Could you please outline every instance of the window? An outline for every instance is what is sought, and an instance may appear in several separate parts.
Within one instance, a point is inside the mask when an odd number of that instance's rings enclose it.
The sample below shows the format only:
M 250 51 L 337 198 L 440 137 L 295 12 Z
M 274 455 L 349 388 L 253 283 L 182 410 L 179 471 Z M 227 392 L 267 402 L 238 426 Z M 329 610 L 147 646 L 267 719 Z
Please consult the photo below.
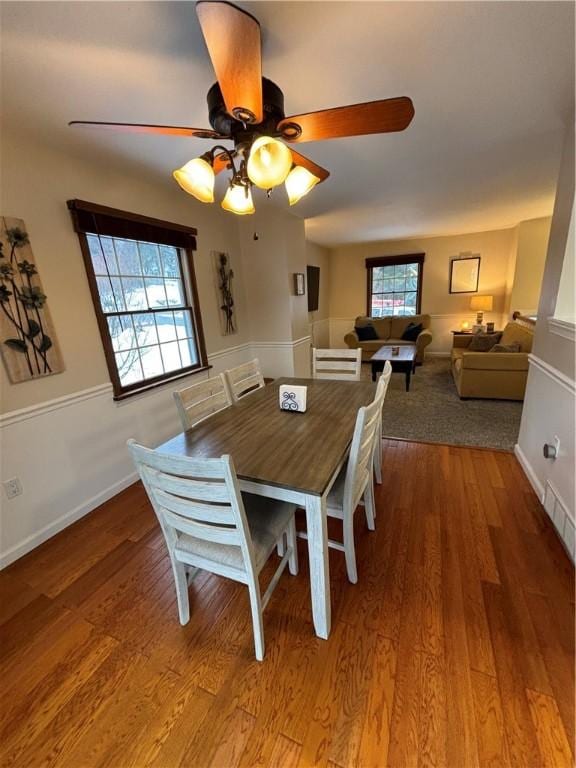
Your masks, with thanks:
M 115 397 L 119 399 L 171 379 L 205 369 L 207 365 L 195 281 L 192 256 L 195 245 L 195 229 L 75 200 L 68 203 L 79 237 Z
M 421 307 L 421 297 L 424 253 L 385 257 L 366 259 L 367 277 L 367 315 L 373 317 L 380 317 L 398 315 L 415 315 L 420 313 Z

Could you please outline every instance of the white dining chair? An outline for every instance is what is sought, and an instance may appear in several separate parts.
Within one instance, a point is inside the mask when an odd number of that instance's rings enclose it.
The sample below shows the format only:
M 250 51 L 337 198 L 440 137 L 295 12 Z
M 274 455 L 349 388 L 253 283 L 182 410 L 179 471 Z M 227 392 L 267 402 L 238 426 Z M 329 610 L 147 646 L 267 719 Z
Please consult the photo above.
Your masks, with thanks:
M 174 392 L 173 395 L 182 424 L 184 430 L 189 429 L 215 413 L 228 407 L 233 403 L 224 374 L 217 376 Z
M 265 386 L 264 379 L 262 373 L 261 374 L 258 358 L 231 369 L 225 370 L 225 375 L 231 396 L 234 401 L 238 401 L 244 396 Z
M 378 484 L 382 484 L 382 440 L 383 436 L 382 431 L 382 411 L 392 372 L 392 368 L 390 362 L 386 361 L 383 371 L 377 385 L 383 389 L 381 405 L 381 410 L 375 442 L 374 461 L 374 475 L 375 479 Z
M 359 381 L 361 377 L 361 358 L 362 352 L 361 348 L 355 349 L 323 349 L 313 348 L 313 378 L 320 379 Z
M 248 585 L 251 608 L 256 658 L 261 661 L 265 652 L 262 613 L 287 564 L 293 575 L 298 573 L 298 561 L 294 512 L 297 505 L 240 492 L 232 458 L 227 455 L 216 458 L 190 458 L 159 453 L 129 440 L 128 447 L 159 521 L 166 541 L 174 575 L 180 623 L 186 625 L 190 618 L 188 587 L 198 570 L 205 570 Z M 282 540 L 283 556 L 263 596 L 260 592 L 258 576 L 272 552 Z
M 375 530 L 375 505 L 373 479 L 373 465 L 376 439 L 379 433 L 379 428 L 386 383 L 379 381 L 374 400 L 368 405 L 358 410 L 348 461 L 339 473 L 327 498 L 327 515 L 342 520 L 343 528 L 343 542 L 328 539 L 328 546 L 345 553 L 347 573 L 350 582 L 358 583 L 354 541 L 354 512 L 363 500 L 368 528 Z M 299 536 L 307 538 L 306 533 L 299 532 Z

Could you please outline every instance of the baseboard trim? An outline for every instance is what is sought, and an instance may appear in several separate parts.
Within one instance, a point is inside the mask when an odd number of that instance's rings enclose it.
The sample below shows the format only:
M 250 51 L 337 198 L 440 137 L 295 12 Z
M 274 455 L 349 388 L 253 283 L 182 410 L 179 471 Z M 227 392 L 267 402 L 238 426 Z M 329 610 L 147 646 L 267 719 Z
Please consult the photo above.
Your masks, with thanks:
M 538 478 L 526 456 L 518 444 L 515 444 L 514 449 L 514 453 L 520 464 L 525 474 L 536 494 L 540 502 L 543 503 L 544 499 L 544 487 Z
M 23 540 L 0 555 L 0 570 L 6 567 L 67 527 L 78 520 L 134 483 L 137 479 L 137 472 L 134 471 L 94 496 L 86 500 L 48 525 Z

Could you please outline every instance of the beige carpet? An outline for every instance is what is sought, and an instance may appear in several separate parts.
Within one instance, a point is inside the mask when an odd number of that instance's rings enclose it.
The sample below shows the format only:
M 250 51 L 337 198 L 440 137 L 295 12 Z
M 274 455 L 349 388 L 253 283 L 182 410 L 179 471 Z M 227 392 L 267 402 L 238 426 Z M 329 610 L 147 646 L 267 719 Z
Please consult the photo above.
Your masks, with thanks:
M 490 400 L 460 400 L 455 387 L 447 358 L 429 358 L 423 365 L 416 368 L 416 374 L 412 376 L 410 392 L 405 392 L 405 374 L 393 373 L 385 402 L 383 416 L 383 436 L 420 441 L 513 450 L 518 436 L 522 407 L 522 402 Z M 371 364 L 363 364 L 362 379 L 371 377 Z

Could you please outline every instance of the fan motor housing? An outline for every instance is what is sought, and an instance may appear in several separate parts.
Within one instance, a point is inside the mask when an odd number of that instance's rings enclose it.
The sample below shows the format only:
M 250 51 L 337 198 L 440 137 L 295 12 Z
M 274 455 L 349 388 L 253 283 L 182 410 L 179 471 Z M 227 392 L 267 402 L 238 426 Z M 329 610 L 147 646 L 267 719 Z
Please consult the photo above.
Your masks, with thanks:
M 227 111 L 219 84 L 215 82 L 208 92 L 207 99 L 209 114 L 209 121 L 214 130 L 223 135 L 232 137 L 236 144 L 243 143 L 256 135 L 277 135 L 277 124 L 285 117 L 284 108 L 284 96 L 282 91 L 273 81 L 262 77 L 263 107 L 264 120 L 257 124 L 245 124 L 231 116 Z

